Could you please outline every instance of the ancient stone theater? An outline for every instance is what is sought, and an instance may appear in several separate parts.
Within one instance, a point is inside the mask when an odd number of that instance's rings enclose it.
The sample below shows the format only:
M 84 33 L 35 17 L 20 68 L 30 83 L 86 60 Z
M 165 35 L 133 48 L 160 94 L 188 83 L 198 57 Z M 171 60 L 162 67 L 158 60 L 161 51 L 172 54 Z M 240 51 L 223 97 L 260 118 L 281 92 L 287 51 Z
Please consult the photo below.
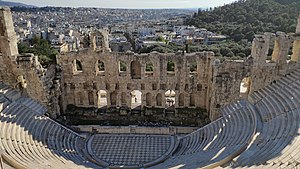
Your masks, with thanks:
M 84 168 L 137 169 L 148 168 L 155 169 L 238 168 L 300 168 L 300 141 L 299 137 L 300 101 L 300 16 L 295 34 L 288 34 L 280 32 L 256 35 L 252 43 L 251 55 L 243 60 L 218 60 L 212 52 L 189 53 L 183 52 L 164 54 L 159 53 L 139 54 L 127 52 L 121 53 L 110 52 L 107 31 L 92 32 L 90 46 L 77 52 L 61 53 L 57 56 L 55 64 L 50 65 L 46 68 L 41 65 L 37 57 L 32 54 L 19 54 L 10 8 L 0 7 L 0 165 L 1 169 L 71 169 Z M 163 122 L 168 125 L 143 127 L 145 121 L 152 124 Z M 93 121 L 94 125 L 75 127 L 83 122 Z M 194 127 L 193 131 L 183 134 L 184 126 Z M 273 48 L 273 53 L 269 54 L 269 48 Z M 292 47 L 292 55 L 288 54 Z

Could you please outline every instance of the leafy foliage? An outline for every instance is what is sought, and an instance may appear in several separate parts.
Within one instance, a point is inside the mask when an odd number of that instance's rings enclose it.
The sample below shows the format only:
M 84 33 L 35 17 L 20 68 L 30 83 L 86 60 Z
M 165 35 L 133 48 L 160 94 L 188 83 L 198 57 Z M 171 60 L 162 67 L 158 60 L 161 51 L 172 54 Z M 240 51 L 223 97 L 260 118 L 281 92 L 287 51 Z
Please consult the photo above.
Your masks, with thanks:
M 223 6 L 208 10 L 203 10 L 199 9 L 197 14 L 196 12 L 194 16 L 186 20 L 186 24 L 190 25 L 194 25 L 201 28 L 205 28 L 211 31 L 226 35 L 236 42 L 238 42 L 242 39 L 247 39 L 251 42 L 254 34 L 258 33 L 269 32 L 273 32 L 280 31 L 289 33 L 290 32 L 295 32 L 297 18 L 299 14 L 300 4 L 300 0 L 240 0 L 231 4 Z
M 196 63 L 192 63 L 190 66 L 190 72 L 196 72 L 197 70 L 197 64 Z
M 168 61 L 167 64 L 167 71 L 172 72 L 176 71 L 175 70 L 175 63 L 171 61 Z
M 101 71 L 105 71 L 105 66 L 103 61 L 98 61 L 98 70 Z
M 220 44 L 206 45 L 190 45 L 188 46 L 189 52 L 197 52 L 210 51 L 214 52 L 216 57 L 232 57 L 243 58 L 249 56 L 251 53 L 251 43 L 247 42 L 241 42 L 227 41 L 225 42 Z M 176 52 L 184 50 L 184 47 L 179 45 L 171 44 L 167 45 L 154 45 L 147 47 L 142 48 L 139 53 L 149 53 L 155 51 L 161 53 L 176 53 Z
M 151 63 L 147 63 L 146 66 L 146 72 L 153 72 L 154 68 L 153 64 Z
M 47 40 L 43 39 L 39 39 L 41 38 L 35 36 L 29 43 L 22 42 L 18 43 L 18 50 L 20 54 L 27 53 L 32 53 L 38 56 L 39 60 L 40 61 L 42 65 L 48 65 L 54 62 L 55 62 L 56 56 L 58 54 L 57 51 L 52 48 Z
M 125 72 L 127 68 L 126 63 L 127 62 L 121 61 L 119 63 L 119 69 L 121 72 Z
M 76 60 L 76 70 L 78 71 L 82 71 L 83 69 L 82 70 L 82 65 L 80 61 Z

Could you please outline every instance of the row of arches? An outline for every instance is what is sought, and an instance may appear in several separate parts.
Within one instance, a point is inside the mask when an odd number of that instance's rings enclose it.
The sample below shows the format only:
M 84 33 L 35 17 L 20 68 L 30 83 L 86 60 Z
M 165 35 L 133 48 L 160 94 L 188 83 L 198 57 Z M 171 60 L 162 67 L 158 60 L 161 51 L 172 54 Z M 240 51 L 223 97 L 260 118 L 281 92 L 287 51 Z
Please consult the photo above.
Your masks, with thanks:
M 132 79 L 140 79 L 142 75 L 142 66 L 139 61 L 132 61 L 130 65 L 130 72 Z M 97 75 L 102 74 L 104 75 L 105 69 L 105 64 L 103 61 L 99 60 L 97 60 L 95 64 L 95 70 Z M 82 64 L 79 60 L 75 59 L 73 62 L 73 74 L 77 74 L 78 73 L 83 72 Z M 170 60 L 169 60 L 166 67 L 167 74 L 175 74 L 175 70 L 176 66 L 174 62 Z M 146 75 L 150 75 L 153 74 L 154 70 L 154 66 L 153 63 L 149 62 L 150 63 L 146 63 L 145 67 L 145 71 L 144 69 Z M 127 70 L 127 65 L 125 61 L 120 60 L 118 69 L 120 74 L 125 73 Z M 197 64 L 196 62 L 194 63 L 189 64 L 189 73 L 191 74 L 195 74 L 197 71 Z
M 142 105 L 142 102 L 144 102 L 143 106 L 144 105 L 148 107 L 153 107 L 151 106 L 160 107 L 165 106 L 165 108 L 175 108 L 176 102 L 178 102 L 177 106 L 182 107 L 187 106 L 185 103 L 186 102 L 186 98 L 188 95 L 189 99 L 189 104 L 188 106 L 193 107 L 197 106 L 196 105 L 196 94 L 188 94 L 180 93 L 176 101 L 176 94 L 174 90 L 168 90 L 164 93 L 160 93 L 154 94 L 147 92 L 144 97 L 143 99 L 142 92 L 138 90 L 135 90 L 131 91 L 129 95 L 125 92 L 118 93 L 115 91 L 108 93 L 104 90 L 99 90 L 97 94 L 98 102 L 98 108 L 105 108 L 108 106 L 120 106 L 129 107 L 132 109 L 141 109 Z M 118 99 L 120 100 L 118 103 Z

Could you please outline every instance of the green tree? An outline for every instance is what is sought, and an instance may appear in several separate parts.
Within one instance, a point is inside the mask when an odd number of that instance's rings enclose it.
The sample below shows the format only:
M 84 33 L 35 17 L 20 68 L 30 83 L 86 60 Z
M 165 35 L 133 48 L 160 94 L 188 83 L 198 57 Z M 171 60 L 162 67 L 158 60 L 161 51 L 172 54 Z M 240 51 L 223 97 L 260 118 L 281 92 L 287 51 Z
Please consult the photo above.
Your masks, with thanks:
M 40 61 L 42 65 L 46 66 L 54 62 L 55 62 L 57 53 L 57 51 L 52 48 L 47 40 L 43 39 L 38 38 L 40 37 L 34 36 L 32 40 L 31 41 L 31 47 L 29 44 L 22 42 L 18 43 L 18 50 L 20 54 L 27 53 L 33 53 L 33 54 L 38 56 L 39 60 Z

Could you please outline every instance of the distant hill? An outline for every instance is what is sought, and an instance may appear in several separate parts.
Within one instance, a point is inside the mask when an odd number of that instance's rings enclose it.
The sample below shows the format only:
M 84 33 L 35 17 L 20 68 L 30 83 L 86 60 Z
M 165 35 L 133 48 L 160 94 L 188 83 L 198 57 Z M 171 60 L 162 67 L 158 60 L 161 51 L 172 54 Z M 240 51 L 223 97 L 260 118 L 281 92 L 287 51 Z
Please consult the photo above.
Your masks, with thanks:
M 29 7 L 27 8 L 36 7 L 32 5 L 28 5 L 23 3 L 19 3 L 6 1 L 2 1 L 0 0 L 0 6 L 4 6 L 15 7 Z
M 199 9 L 197 13 L 186 21 L 186 24 L 193 25 L 202 28 L 206 28 L 211 31 L 216 32 L 227 35 L 232 39 L 237 42 L 243 39 L 248 39 L 250 42 L 253 38 L 254 34 L 266 32 L 270 32 L 281 31 L 289 33 L 291 32 L 295 32 L 297 19 L 299 15 L 300 11 L 300 0 L 239 0 L 239 1 L 223 6 L 208 10 L 203 10 Z

